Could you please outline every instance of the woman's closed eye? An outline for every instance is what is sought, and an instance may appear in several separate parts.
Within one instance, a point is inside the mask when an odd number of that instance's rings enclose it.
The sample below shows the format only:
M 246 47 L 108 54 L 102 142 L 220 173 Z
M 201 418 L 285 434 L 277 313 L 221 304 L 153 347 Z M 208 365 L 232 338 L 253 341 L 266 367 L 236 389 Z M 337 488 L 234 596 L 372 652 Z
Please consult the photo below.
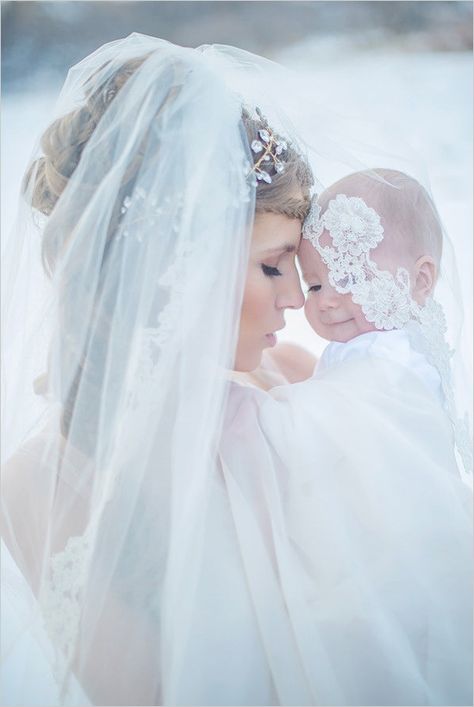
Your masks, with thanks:
M 263 272 L 266 276 L 271 277 L 281 276 L 282 274 L 278 268 L 271 266 L 266 265 L 261 263 L 261 267 Z
M 310 286 L 307 291 L 308 293 L 311 292 L 316 292 L 320 291 L 321 287 L 321 285 L 312 285 L 314 286 Z

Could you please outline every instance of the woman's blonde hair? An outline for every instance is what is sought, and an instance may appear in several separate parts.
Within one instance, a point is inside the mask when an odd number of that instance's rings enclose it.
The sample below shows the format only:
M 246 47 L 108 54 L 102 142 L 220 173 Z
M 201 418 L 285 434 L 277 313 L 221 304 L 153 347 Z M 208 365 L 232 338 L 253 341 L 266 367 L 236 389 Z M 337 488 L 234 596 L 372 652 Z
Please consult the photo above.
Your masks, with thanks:
M 146 55 L 126 62 L 104 83 L 93 89 L 86 87 L 86 99 L 83 105 L 54 121 L 46 130 L 41 138 L 42 156 L 33 163 L 24 177 L 23 190 L 32 207 L 46 216 L 51 214 L 79 163 L 83 151 L 110 104 L 125 84 L 146 60 Z M 279 157 L 284 164 L 284 170 L 279 173 L 271 170 L 272 183 L 259 182 L 256 190 L 255 213 L 276 213 L 303 220 L 308 212 L 310 204 L 310 188 L 313 182 L 311 171 L 305 159 L 292 145 L 288 144 L 287 150 Z M 262 115 L 254 117 L 243 109 L 242 121 L 249 144 L 259 138 L 259 130 L 269 127 Z M 43 263 L 48 272 L 52 272 L 57 255 L 57 244 L 46 228 L 42 246 Z M 111 236 L 119 223 L 121 202 L 115 208 L 116 220 L 111 226 Z M 123 196 L 119 192 L 118 201 Z M 134 168 L 140 168 L 138 162 Z M 88 80 L 93 83 L 94 77 Z

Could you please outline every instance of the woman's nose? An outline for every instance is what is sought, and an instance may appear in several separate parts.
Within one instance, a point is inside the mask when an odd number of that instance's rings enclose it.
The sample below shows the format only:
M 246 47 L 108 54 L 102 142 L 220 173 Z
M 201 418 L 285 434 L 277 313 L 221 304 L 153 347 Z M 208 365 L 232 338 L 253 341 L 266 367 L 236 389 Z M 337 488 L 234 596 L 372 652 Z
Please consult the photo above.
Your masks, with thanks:
M 301 287 L 301 283 L 297 272 L 295 272 L 294 276 L 286 278 L 286 282 L 282 284 L 282 288 L 278 294 L 277 297 L 276 305 L 278 309 L 284 309 L 288 308 L 295 309 L 299 309 L 304 306 L 305 298 Z

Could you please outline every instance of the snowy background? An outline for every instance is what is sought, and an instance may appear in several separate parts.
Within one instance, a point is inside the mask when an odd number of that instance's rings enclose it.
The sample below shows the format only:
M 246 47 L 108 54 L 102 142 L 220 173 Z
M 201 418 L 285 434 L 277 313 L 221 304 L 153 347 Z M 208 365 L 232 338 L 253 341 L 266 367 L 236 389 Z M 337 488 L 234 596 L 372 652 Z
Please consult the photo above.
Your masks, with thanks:
M 3 4 L 3 52 L 2 191 L 2 230 L 4 237 L 11 233 L 20 181 L 38 135 L 45 126 L 68 67 L 100 44 L 133 31 L 142 31 L 192 46 L 205 42 L 231 43 L 263 54 L 296 70 L 307 86 L 307 105 L 300 108 L 310 111 L 313 105 L 329 106 L 333 112 L 353 121 L 355 137 L 359 126 L 367 131 L 369 122 L 382 126 L 386 146 L 392 134 L 394 150 L 403 140 L 413 148 L 416 159 L 424 162 L 439 211 L 457 252 L 466 322 L 472 321 L 472 3 L 463 2 L 324 2 L 296 3 L 123 2 L 8 2 Z M 287 312 L 287 327 L 280 335 L 280 340 L 293 340 L 318 353 L 322 346 L 306 323 L 302 312 Z M 468 355 L 472 349 L 470 324 L 462 343 Z

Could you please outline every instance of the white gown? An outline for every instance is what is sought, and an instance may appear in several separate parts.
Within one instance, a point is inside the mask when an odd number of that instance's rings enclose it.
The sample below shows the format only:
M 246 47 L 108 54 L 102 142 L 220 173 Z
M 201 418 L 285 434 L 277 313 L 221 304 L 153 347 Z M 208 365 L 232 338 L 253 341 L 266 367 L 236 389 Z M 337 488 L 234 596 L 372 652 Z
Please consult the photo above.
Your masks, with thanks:
M 294 686 L 289 688 L 302 704 L 349 705 L 471 704 L 472 698 L 472 496 L 470 487 L 461 479 L 454 456 L 452 427 L 443 409 L 438 374 L 410 345 L 405 331 L 367 333 L 347 344 L 329 344 L 311 380 L 273 389 L 271 395 L 244 386 L 235 386 L 231 394 L 222 452 L 225 474 L 243 557 L 246 561 L 263 640 L 271 644 L 278 625 L 287 629 L 287 647 L 293 656 Z M 262 592 L 280 585 L 285 607 L 278 613 L 276 602 L 270 615 Z M 277 690 L 281 704 L 288 695 Z M 275 671 L 284 668 L 275 660 Z

